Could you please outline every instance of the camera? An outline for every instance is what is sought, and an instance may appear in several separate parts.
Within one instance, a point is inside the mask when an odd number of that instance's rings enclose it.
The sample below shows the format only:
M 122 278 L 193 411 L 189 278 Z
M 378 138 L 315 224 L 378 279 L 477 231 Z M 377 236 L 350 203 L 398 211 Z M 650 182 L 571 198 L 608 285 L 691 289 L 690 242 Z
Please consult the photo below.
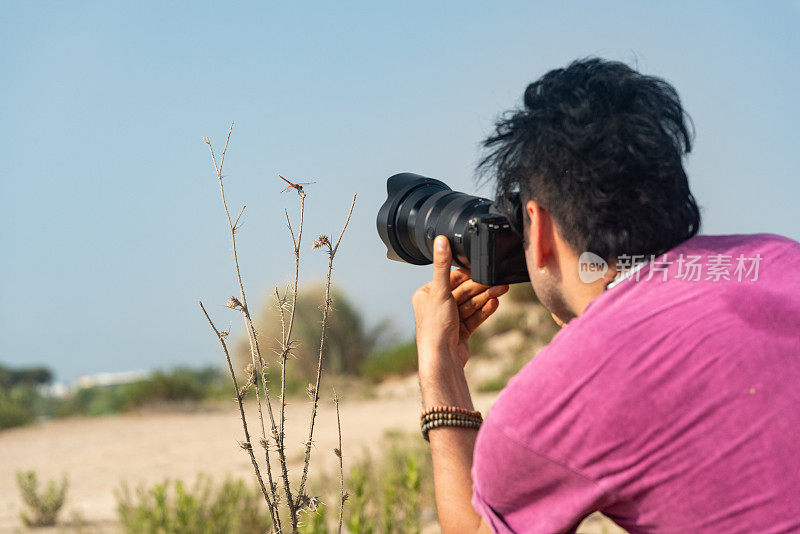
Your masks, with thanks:
M 495 201 L 454 191 L 441 181 L 410 173 L 399 173 L 387 179 L 387 198 L 377 214 L 377 230 L 387 249 L 387 258 L 417 265 L 431 264 L 433 259 L 433 240 L 438 235 L 445 235 L 449 240 L 455 265 L 471 270 L 472 280 L 485 285 L 501 285 L 529 281 L 522 241 L 522 211 L 518 193 L 513 193 Z

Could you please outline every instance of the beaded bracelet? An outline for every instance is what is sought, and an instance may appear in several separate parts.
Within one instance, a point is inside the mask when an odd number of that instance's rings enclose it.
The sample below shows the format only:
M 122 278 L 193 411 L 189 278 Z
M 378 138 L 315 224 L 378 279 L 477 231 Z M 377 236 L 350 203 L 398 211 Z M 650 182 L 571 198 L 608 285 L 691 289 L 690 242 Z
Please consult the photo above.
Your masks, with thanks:
M 452 427 L 473 428 L 478 429 L 481 425 L 483 419 L 480 412 L 452 406 L 437 406 L 421 412 L 421 429 L 423 437 L 426 441 L 429 441 L 428 431 L 443 426 Z
M 425 416 L 421 418 L 420 425 L 421 427 L 433 421 L 447 420 L 454 421 L 474 421 L 481 422 L 482 418 L 480 416 L 460 414 L 452 414 L 448 413 L 444 414 L 437 413 Z
M 453 406 L 435 406 L 422 412 L 421 417 L 425 417 L 426 415 L 430 415 L 436 413 L 455 413 L 473 416 L 477 417 L 481 417 L 480 412 L 459 407 Z

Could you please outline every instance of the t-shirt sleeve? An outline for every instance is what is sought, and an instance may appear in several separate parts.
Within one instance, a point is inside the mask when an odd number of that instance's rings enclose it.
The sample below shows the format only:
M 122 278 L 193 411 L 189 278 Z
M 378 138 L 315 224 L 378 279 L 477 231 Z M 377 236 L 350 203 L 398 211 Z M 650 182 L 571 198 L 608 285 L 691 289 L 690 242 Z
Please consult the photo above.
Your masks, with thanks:
M 597 483 L 554 460 L 519 443 L 507 435 L 490 417 L 484 423 L 478 436 L 474 452 L 472 469 L 473 491 L 472 505 L 495 533 L 551 533 L 574 532 L 582 519 L 603 505 L 604 493 Z

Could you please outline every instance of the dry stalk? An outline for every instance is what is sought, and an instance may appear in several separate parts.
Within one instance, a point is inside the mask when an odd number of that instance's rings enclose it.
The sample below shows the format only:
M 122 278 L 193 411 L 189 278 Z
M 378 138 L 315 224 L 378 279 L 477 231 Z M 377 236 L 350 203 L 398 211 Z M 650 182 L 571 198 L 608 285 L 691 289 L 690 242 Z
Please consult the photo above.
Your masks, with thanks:
M 340 480 L 340 501 L 338 521 L 338 533 L 341 534 L 343 523 L 343 514 L 344 504 L 348 497 L 348 495 L 345 491 L 344 484 L 343 463 L 342 446 L 342 438 L 339 405 L 339 398 L 336 394 L 335 390 L 333 390 L 333 400 L 335 404 L 337 420 L 338 436 L 338 447 L 333 450 L 339 460 Z
M 264 362 L 261 356 L 254 325 L 248 308 L 239 265 L 236 238 L 239 219 L 244 210 L 244 206 L 234 224 L 231 218 L 225 195 L 222 170 L 234 123 L 231 123 L 219 164 L 218 165 L 210 140 L 204 136 L 204 141 L 209 148 L 219 184 L 222 203 L 226 216 L 231 236 L 234 264 L 240 295 L 238 306 L 232 306 L 242 313 L 250 344 L 252 364 L 262 378 L 261 383 L 261 389 L 267 405 L 267 411 L 270 419 L 272 436 L 277 440 L 278 431 L 275 422 L 270 399 L 264 378 Z M 287 497 L 287 502 L 293 522 L 293 531 L 296 530 L 296 515 L 288 480 L 285 476 L 286 470 L 285 465 L 286 461 L 285 452 L 282 447 L 278 445 L 277 449 L 279 460 L 283 467 L 284 475 L 284 487 Z M 273 503 L 278 503 L 277 489 L 273 479 L 269 457 L 269 446 L 264 446 L 268 479 Z M 261 396 L 257 383 L 255 388 L 261 433 L 261 444 L 266 444 L 267 440 L 263 414 Z M 281 531 L 279 513 L 277 527 Z
M 246 387 L 241 390 L 239 388 L 225 339 L 229 333 L 221 332 L 217 329 L 201 301 L 199 301 L 200 307 L 222 346 L 234 386 L 245 437 L 245 444 L 242 448 L 246 450 L 250 458 L 259 484 L 269 509 L 273 524 L 279 525 L 278 509 L 275 502 L 271 500 L 262 478 L 259 467 L 254 454 L 243 405 L 243 400 Z
M 281 308 L 282 334 L 281 363 L 280 423 L 278 449 L 285 451 L 285 412 L 286 362 L 292 346 L 291 338 L 294 322 L 298 289 L 299 275 L 300 248 L 303 230 L 304 214 L 304 206 L 306 195 L 302 188 L 297 190 L 300 196 L 300 219 L 297 238 L 296 239 L 287 210 L 284 210 L 288 227 L 292 238 L 295 261 L 294 281 L 292 291 L 292 302 L 288 327 L 286 327 L 283 308 Z M 296 517 L 299 506 L 299 499 L 297 504 L 292 503 L 292 495 L 289 489 L 287 468 L 284 454 L 281 458 L 281 466 L 286 488 L 287 500 L 291 509 L 294 504 L 293 517 Z M 295 519 L 292 524 L 296 524 Z
M 275 443 L 281 470 L 281 476 L 293 533 L 298 533 L 299 515 L 305 505 L 314 503 L 316 499 L 304 495 L 308 471 L 314 427 L 317 411 L 327 324 L 331 305 L 330 290 L 333 260 L 350 219 L 356 199 L 354 195 L 348 214 L 335 246 L 324 236 L 315 242 L 313 248 L 327 247 L 329 256 L 316 382 L 313 394 L 313 408 L 305 452 L 303 474 L 295 500 L 288 476 L 285 443 L 285 409 L 286 363 L 293 346 L 291 338 L 294 322 L 298 290 L 300 250 L 303 228 L 305 193 L 301 187 L 295 187 L 300 197 L 300 219 L 297 236 L 285 209 L 287 224 L 292 237 L 295 266 L 291 306 L 287 325 L 286 317 L 287 297 L 281 298 L 276 287 L 276 297 L 280 312 L 282 335 L 280 356 L 281 372 L 280 415 L 276 424 L 266 379 L 266 369 L 259 347 L 255 329 L 247 303 L 238 261 L 236 233 L 241 226 L 240 220 L 245 208 L 241 209 L 235 220 L 232 220 L 225 196 L 222 169 L 233 127 L 232 123 L 218 165 L 211 143 L 207 137 L 202 138 L 209 148 L 219 184 L 221 198 L 230 231 L 235 271 L 239 288 L 239 299 L 232 297 L 226 305 L 242 314 L 250 345 L 251 363 L 248 367 L 248 383 L 240 389 L 238 385 L 227 347 L 224 338 L 229 334 L 216 328 L 201 301 L 200 305 L 208 321 L 222 345 L 234 385 L 246 440 L 239 445 L 248 452 L 257 478 L 268 506 L 273 523 L 278 533 L 282 532 L 280 515 L 278 486 L 271 473 L 270 450 L 267 438 L 262 406 L 262 395 L 266 402 L 272 439 Z M 242 401 L 250 386 L 254 386 L 261 432 L 260 444 L 264 447 L 268 488 L 264 484 L 258 464 L 254 454 Z M 339 528 L 341 533 L 343 504 L 348 495 L 344 492 L 343 465 L 341 455 L 341 428 L 337 396 L 336 405 L 339 440 L 338 454 L 340 462 L 341 490 L 342 496 L 340 505 Z M 257 376 L 261 376 L 261 392 L 259 392 Z
M 330 290 L 333 261 L 344 233 L 349 223 L 356 199 L 354 194 L 348 214 L 335 246 L 331 246 L 331 242 L 327 236 L 321 236 L 313 243 L 313 248 L 327 247 L 329 258 L 325 287 L 325 294 L 323 306 L 323 313 L 316 382 L 314 389 L 313 404 L 308 438 L 305 444 L 305 454 L 303 471 L 298 491 L 298 502 L 303 496 L 308 474 L 313 438 L 313 434 L 319 399 L 319 390 L 322 372 L 322 366 L 326 335 L 326 331 L 331 303 Z

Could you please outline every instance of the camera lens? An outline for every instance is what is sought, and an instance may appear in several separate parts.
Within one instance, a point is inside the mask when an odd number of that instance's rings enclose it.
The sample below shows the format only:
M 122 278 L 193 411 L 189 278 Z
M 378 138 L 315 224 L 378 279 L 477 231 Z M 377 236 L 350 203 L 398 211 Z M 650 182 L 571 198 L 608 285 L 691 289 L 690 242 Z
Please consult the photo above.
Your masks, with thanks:
M 446 235 L 450 241 L 455 263 L 464 268 L 470 268 L 470 251 L 471 241 L 467 236 L 471 221 L 476 220 L 489 212 L 492 202 L 488 199 L 453 191 L 441 181 L 410 173 L 402 173 L 390 177 L 387 182 L 388 199 L 379 210 L 377 221 L 378 233 L 387 247 L 387 258 L 419 265 L 430 264 L 433 259 L 432 244 L 436 235 Z

